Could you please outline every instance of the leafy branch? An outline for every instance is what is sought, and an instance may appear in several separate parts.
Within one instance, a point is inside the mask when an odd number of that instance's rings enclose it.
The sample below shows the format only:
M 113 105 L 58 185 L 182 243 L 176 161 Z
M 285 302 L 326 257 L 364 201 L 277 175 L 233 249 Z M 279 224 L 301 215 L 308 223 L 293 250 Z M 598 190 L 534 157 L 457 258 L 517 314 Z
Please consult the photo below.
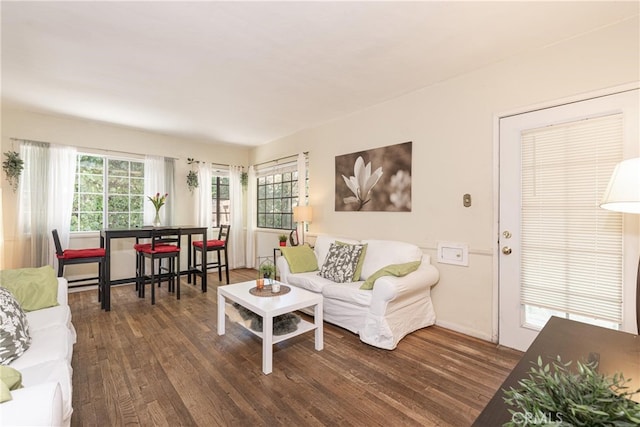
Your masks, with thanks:
M 640 389 L 631 392 L 626 385 L 629 381 L 624 379 L 623 373 L 617 373 L 612 376 L 606 376 L 597 372 L 597 363 L 585 363 L 577 362 L 577 373 L 569 369 L 571 362 L 563 363 L 559 357 L 551 364 L 543 365 L 542 358 L 538 356 L 537 365 L 530 369 L 529 377 L 519 381 L 519 388 L 504 390 L 506 404 L 517 409 L 510 409 L 511 421 L 504 426 L 526 426 L 542 424 L 560 426 L 611 426 L 622 427 L 640 425 L 640 404 L 630 400 Z

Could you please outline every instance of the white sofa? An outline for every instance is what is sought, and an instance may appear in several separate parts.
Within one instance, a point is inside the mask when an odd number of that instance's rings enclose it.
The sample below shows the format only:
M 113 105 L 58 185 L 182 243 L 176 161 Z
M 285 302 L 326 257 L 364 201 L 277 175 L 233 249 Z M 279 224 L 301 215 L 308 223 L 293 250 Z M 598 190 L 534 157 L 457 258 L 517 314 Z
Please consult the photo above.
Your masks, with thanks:
M 281 282 L 323 294 L 324 320 L 344 328 L 359 335 L 361 341 L 376 347 L 392 350 L 404 336 L 414 331 L 434 324 L 436 317 L 429 290 L 439 280 L 439 272 L 430 262 L 430 257 L 422 252 L 420 248 L 412 244 L 397 241 L 381 240 L 367 240 L 357 241 L 322 235 L 317 237 L 313 251 L 317 260 L 318 267 L 321 268 L 328 253 L 331 243 L 338 241 L 350 244 L 367 244 L 360 281 L 347 283 L 336 283 L 318 275 L 318 270 L 292 274 L 285 256 L 279 257 L 276 262 Z M 418 269 L 402 277 L 386 276 L 377 279 L 372 290 L 360 290 L 363 281 L 380 269 L 392 264 L 401 264 L 419 260 L 423 260 Z
M 58 293 L 57 298 L 59 305 L 26 313 L 32 340 L 30 347 L 18 358 L 8 364 L 21 373 L 23 388 L 11 392 L 12 400 L 0 404 L 0 426 L 70 426 L 72 407 L 72 369 L 71 365 L 73 346 L 76 341 L 76 333 L 71 321 L 71 313 L 68 303 L 67 292 L 68 284 L 64 278 L 58 278 Z

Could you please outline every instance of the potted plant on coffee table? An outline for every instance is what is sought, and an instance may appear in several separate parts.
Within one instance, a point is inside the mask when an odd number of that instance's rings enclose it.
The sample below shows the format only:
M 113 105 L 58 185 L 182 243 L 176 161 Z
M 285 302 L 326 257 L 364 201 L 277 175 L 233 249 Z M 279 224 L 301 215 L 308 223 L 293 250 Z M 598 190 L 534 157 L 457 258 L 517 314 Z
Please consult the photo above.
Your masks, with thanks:
M 275 266 L 270 262 L 266 262 L 262 264 L 261 264 L 259 269 L 260 277 L 267 279 L 273 279 L 275 275 Z

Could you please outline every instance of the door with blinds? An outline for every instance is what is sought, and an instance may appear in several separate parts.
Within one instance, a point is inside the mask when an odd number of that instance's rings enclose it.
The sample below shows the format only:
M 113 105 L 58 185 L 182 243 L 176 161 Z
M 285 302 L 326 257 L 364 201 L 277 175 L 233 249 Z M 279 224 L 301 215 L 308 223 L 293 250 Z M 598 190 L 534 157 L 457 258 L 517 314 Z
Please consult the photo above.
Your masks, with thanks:
M 598 206 L 615 165 L 624 159 L 638 156 L 638 89 L 500 119 L 499 315 L 499 344 L 525 351 L 549 318 L 553 315 L 619 330 L 635 331 L 635 282 L 638 259 L 638 217 L 605 210 Z

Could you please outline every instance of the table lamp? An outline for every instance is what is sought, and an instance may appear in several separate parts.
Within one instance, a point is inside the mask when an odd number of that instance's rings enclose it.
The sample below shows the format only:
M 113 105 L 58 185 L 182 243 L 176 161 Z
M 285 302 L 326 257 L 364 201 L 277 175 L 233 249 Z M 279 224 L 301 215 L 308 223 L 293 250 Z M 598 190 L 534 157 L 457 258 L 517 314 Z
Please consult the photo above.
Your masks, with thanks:
M 602 200 L 600 207 L 610 210 L 619 212 L 640 214 L 640 157 L 623 161 L 616 165 Z M 640 334 L 640 263 L 639 261 L 636 288 L 636 321 L 638 334 Z
M 302 224 L 302 239 L 301 243 L 304 244 L 305 242 L 305 233 L 306 223 L 312 221 L 312 210 L 311 206 L 294 206 L 293 209 L 293 219 L 294 221 Z

